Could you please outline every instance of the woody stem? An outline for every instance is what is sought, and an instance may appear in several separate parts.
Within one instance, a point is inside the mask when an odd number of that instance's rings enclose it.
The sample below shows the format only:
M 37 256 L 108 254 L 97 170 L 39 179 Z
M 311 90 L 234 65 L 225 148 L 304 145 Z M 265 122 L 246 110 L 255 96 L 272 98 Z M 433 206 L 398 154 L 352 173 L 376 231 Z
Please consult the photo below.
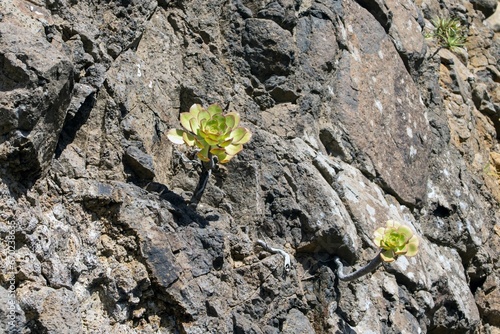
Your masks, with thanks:
M 207 184 L 213 168 L 215 167 L 215 163 L 214 158 L 209 151 L 208 155 L 209 161 L 207 167 L 205 163 L 202 164 L 203 170 L 201 174 L 197 185 L 194 191 L 190 201 L 190 206 L 196 208 L 203 194 Z
M 340 280 L 345 281 L 351 281 L 356 279 L 373 271 L 382 263 L 382 259 L 379 252 L 370 262 L 356 271 L 349 274 L 343 274 L 343 265 L 339 257 L 335 257 L 334 260 L 337 265 L 337 275 Z

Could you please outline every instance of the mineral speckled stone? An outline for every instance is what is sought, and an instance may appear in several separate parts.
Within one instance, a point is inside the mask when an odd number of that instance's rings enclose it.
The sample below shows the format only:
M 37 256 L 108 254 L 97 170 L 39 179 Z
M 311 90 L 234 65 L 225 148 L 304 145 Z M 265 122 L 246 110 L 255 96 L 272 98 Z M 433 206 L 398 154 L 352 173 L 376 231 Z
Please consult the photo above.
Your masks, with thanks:
M 14 239 L 15 248 L 0 246 L 0 319 L 1 333 L 273 333 L 499 333 L 500 221 L 500 100 L 498 27 L 492 1 L 315 0 L 215 1 L 117 1 L 13 0 L 0 2 L 0 245 Z M 174 146 L 165 137 L 170 129 L 180 128 L 179 115 L 196 102 L 206 108 L 216 102 L 227 112 L 238 111 L 242 124 L 252 132 L 252 139 L 236 157 L 212 173 L 197 210 L 188 205 L 202 169 L 194 151 L 182 145 Z M 343 261 L 345 273 L 354 272 L 379 253 L 372 241 L 373 232 L 391 219 L 406 224 L 419 236 L 419 253 L 413 257 L 401 257 L 356 280 L 344 283 L 336 275 L 335 255 Z M 466 47 L 453 50 L 438 49 L 436 42 L 426 37 L 435 18 L 457 17 L 468 33 Z M 290 268 L 286 271 L 283 253 L 290 255 Z M 261 239 L 269 248 L 255 245 Z

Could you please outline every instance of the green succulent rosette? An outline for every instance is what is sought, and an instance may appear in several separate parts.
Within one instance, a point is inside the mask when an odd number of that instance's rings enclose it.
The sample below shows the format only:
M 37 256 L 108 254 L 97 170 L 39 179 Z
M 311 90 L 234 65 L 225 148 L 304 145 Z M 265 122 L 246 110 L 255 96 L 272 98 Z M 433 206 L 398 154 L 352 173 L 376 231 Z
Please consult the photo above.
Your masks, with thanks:
M 198 147 L 200 150 L 197 154 L 199 159 L 206 162 L 210 161 L 210 155 L 216 156 L 219 163 L 227 163 L 238 153 L 243 149 L 243 144 L 247 143 L 251 138 L 252 134 L 249 130 L 243 127 L 239 126 L 240 118 L 239 114 L 235 112 L 230 112 L 224 115 L 221 107 L 216 104 L 211 105 L 205 110 L 200 104 L 194 104 L 188 112 L 184 112 L 180 114 L 180 121 L 185 130 L 179 129 L 172 129 L 167 134 L 167 138 L 172 142 L 176 144 L 185 144 Z
M 458 47 L 463 47 L 466 41 L 467 37 L 466 29 L 461 24 L 459 20 L 454 18 L 436 18 L 431 21 L 434 26 L 434 31 L 430 36 L 437 38 L 438 42 L 444 46 L 452 50 Z
M 383 261 L 388 262 L 392 262 L 400 255 L 411 256 L 415 256 L 418 252 L 419 241 L 417 237 L 408 226 L 403 225 L 396 221 L 392 220 L 388 220 L 385 227 L 378 228 L 374 233 L 374 238 L 373 240 L 376 245 L 382 249 L 380 255 Z

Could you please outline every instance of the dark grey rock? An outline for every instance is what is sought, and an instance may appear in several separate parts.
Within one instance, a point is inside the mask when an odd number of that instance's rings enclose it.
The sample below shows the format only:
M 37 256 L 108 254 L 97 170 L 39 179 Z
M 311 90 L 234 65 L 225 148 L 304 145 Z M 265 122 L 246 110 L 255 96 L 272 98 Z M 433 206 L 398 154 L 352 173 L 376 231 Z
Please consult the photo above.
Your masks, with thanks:
M 124 157 L 124 162 L 139 178 L 147 180 L 151 180 L 155 177 L 154 166 L 152 157 L 148 155 L 138 148 L 134 146 L 129 146 L 125 152 Z
M 245 49 L 245 56 L 253 74 L 263 82 L 272 75 L 281 75 L 285 76 L 290 73 L 294 58 L 294 50 L 290 32 L 282 28 L 273 21 L 260 19 L 247 19 L 245 22 L 245 29 L 242 38 L 242 42 Z
M 0 238 L 6 237 L 15 223 L 16 313 L 21 333 L 287 333 L 488 333 L 498 327 L 500 191 L 497 174 L 500 170 L 498 76 L 498 49 L 492 16 L 485 23 L 482 9 L 463 0 L 413 3 L 398 0 L 246 1 L 75 1 L 15 1 L 1 2 L 0 41 Z M 252 130 L 253 138 L 233 160 L 213 172 L 196 211 L 186 203 L 195 188 L 201 168 L 192 149 L 168 142 L 165 132 L 180 127 L 179 115 L 195 103 L 219 103 L 225 110 L 240 112 L 242 125 Z M 415 258 L 402 257 L 351 283 L 339 282 L 332 257 L 340 256 L 348 273 L 370 261 L 379 252 L 372 241 L 373 231 L 390 219 L 407 223 L 420 239 L 420 252 Z M 467 47 L 461 50 L 440 50 L 422 35 L 434 17 L 458 16 L 468 28 Z M 255 244 L 258 239 L 291 255 L 291 270 L 284 269 L 284 257 Z M 5 273 L 0 273 L 0 286 L 7 286 Z M 10 257 L 0 246 L 0 258 Z
M 288 314 L 284 322 L 283 327 L 282 333 L 306 334 L 315 333 L 314 329 L 307 318 L 303 313 L 296 309 L 291 309 Z
M 498 5 L 498 1 L 492 0 L 475 0 L 470 2 L 474 5 L 475 9 L 476 8 L 483 13 L 486 18 L 490 17 L 495 11 Z
M 28 30 L 3 20 L 0 24 L 0 38 L 3 46 L 0 56 L 2 69 L 0 77 L 0 115 L 0 125 L 1 133 L 4 137 L 0 157 L 14 174 L 22 173 L 25 180 L 35 178 L 45 171 L 52 158 L 67 111 L 73 87 L 73 66 L 67 57 L 50 44 L 42 37 L 31 34 Z

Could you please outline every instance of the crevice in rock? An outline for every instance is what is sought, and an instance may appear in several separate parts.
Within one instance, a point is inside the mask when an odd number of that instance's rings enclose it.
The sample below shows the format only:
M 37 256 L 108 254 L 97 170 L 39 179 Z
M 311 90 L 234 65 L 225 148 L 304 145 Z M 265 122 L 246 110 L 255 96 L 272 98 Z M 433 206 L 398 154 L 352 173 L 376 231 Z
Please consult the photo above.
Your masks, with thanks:
M 423 52 L 423 56 L 418 57 L 418 55 L 410 54 L 398 49 L 395 44 L 395 48 L 399 55 L 408 73 L 412 78 L 414 82 L 417 82 L 418 72 L 424 62 L 425 58 L 425 52 Z
M 18 131 L 13 137 L 11 142 L 13 147 L 10 151 L 0 156 L 0 163 L 7 169 L 3 171 L 11 176 L 4 179 L 5 173 L 2 177 L 3 180 L 12 178 L 12 181 L 15 181 L 19 183 L 11 182 L 6 183 L 11 191 L 11 195 L 17 196 L 19 192 L 14 190 L 22 189 L 20 191 L 26 191 L 32 187 L 36 181 L 42 174 L 42 167 L 37 157 L 37 151 L 33 144 L 26 136 L 23 132 Z M 18 186 L 22 184 L 22 188 Z
M 273 1 L 265 6 L 265 8 L 261 9 L 257 12 L 257 17 L 262 18 L 269 19 L 275 22 L 279 25 L 284 29 L 289 31 L 293 34 L 293 29 L 297 23 L 297 19 L 294 14 L 291 8 L 284 8 L 281 3 L 277 1 Z
M 179 226 L 186 226 L 194 222 L 201 228 L 206 227 L 209 223 L 211 221 L 219 219 L 219 216 L 207 217 L 203 217 L 190 207 L 183 197 L 170 190 L 167 186 L 157 182 L 142 181 L 137 183 L 137 185 L 153 193 L 157 193 L 160 198 L 170 203 L 172 205 L 167 209 L 172 215 L 175 223 Z
M 96 101 L 95 93 L 91 93 L 84 101 L 78 110 L 76 114 L 72 116 L 68 114 L 61 131 L 58 142 L 56 146 L 55 155 L 55 159 L 59 158 L 66 147 L 73 142 L 75 138 L 77 133 L 80 129 L 87 121 L 94 106 Z
M 164 315 L 161 322 L 173 315 L 177 321 L 190 322 L 194 318 L 176 300 L 168 291 L 179 279 L 179 276 L 165 279 L 158 275 L 172 276 L 170 270 L 175 271 L 175 264 L 172 266 L 159 258 L 167 259 L 160 253 L 164 253 L 152 244 L 148 244 L 150 241 L 149 237 L 141 236 L 138 230 L 117 218 L 122 207 L 122 204 L 114 204 L 109 208 L 103 208 L 101 201 L 97 200 L 89 206 L 89 202 L 84 203 L 89 211 L 93 212 L 105 221 L 104 227 L 107 234 L 116 239 L 121 236 L 129 236 L 134 240 L 133 245 L 129 244 L 126 250 L 128 256 L 132 256 L 136 261 L 142 264 L 147 271 L 147 275 L 151 284 L 139 294 L 140 301 L 136 304 L 130 304 L 127 300 L 129 296 L 120 291 L 120 287 L 116 286 L 115 277 L 110 278 L 103 273 L 91 282 L 88 288 L 91 293 L 95 291 L 99 294 L 99 298 L 109 318 L 113 318 L 117 303 L 124 303 L 129 310 L 129 320 L 131 320 L 133 310 L 143 307 L 150 314 Z M 137 282 L 139 288 L 141 283 Z M 158 270 L 158 266 L 163 267 Z M 168 282 L 168 286 L 164 285 Z
M 412 203 L 405 201 L 397 194 L 395 190 L 391 188 L 383 178 L 378 174 L 375 176 L 370 173 L 370 172 L 363 168 L 359 168 L 359 171 L 370 181 L 374 183 L 380 187 L 386 194 L 393 196 L 400 205 L 405 206 L 412 212 L 419 208 L 423 206 L 423 202 L 421 199 L 417 199 L 416 203 Z
M 469 287 L 472 294 L 474 295 L 479 288 L 482 287 L 486 280 L 487 276 L 486 276 L 475 279 L 471 279 L 469 283 Z
M 129 45 L 128 45 L 118 54 L 116 58 L 125 52 L 130 49 L 130 50 L 137 51 L 137 49 L 144 34 L 143 30 L 142 32 L 131 41 Z
M 406 287 L 408 291 L 413 292 L 423 287 L 419 287 L 414 280 L 410 279 L 408 276 L 392 267 L 391 264 L 386 264 L 388 265 L 384 265 L 384 269 L 389 273 L 394 275 L 395 278 L 398 285 Z
M 386 6 L 384 2 L 380 2 L 376 0 L 355 0 L 358 4 L 372 14 L 372 15 L 380 24 L 388 35 L 392 24 L 392 18 L 393 14 Z
M 48 332 L 46 327 L 38 320 L 38 315 L 34 315 L 33 318 L 28 320 L 28 317 L 27 317 L 26 328 L 30 330 L 33 333 L 46 333 Z M 26 315 L 27 316 L 28 314 L 29 313 L 25 313 Z
M 180 104 L 179 108 L 181 113 L 182 112 L 188 111 L 193 104 L 199 104 L 203 105 L 203 100 L 199 98 L 195 88 L 190 86 L 182 85 L 181 85 L 179 93 L 179 98 Z
M 433 215 L 437 217 L 444 218 L 445 218 L 449 217 L 452 213 L 452 211 L 444 206 L 438 205 L 437 206 L 433 211 Z
M 345 144 L 349 144 L 347 138 L 343 138 L 343 134 L 339 134 L 332 130 L 327 128 L 322 128 L 324 129 L 320 129 L 319 138 L 325 149 L 328 154 L 334 157 L 338 158 L 347 163 L 352 163 L 352 158 L 348 150 L 345 146 Z

